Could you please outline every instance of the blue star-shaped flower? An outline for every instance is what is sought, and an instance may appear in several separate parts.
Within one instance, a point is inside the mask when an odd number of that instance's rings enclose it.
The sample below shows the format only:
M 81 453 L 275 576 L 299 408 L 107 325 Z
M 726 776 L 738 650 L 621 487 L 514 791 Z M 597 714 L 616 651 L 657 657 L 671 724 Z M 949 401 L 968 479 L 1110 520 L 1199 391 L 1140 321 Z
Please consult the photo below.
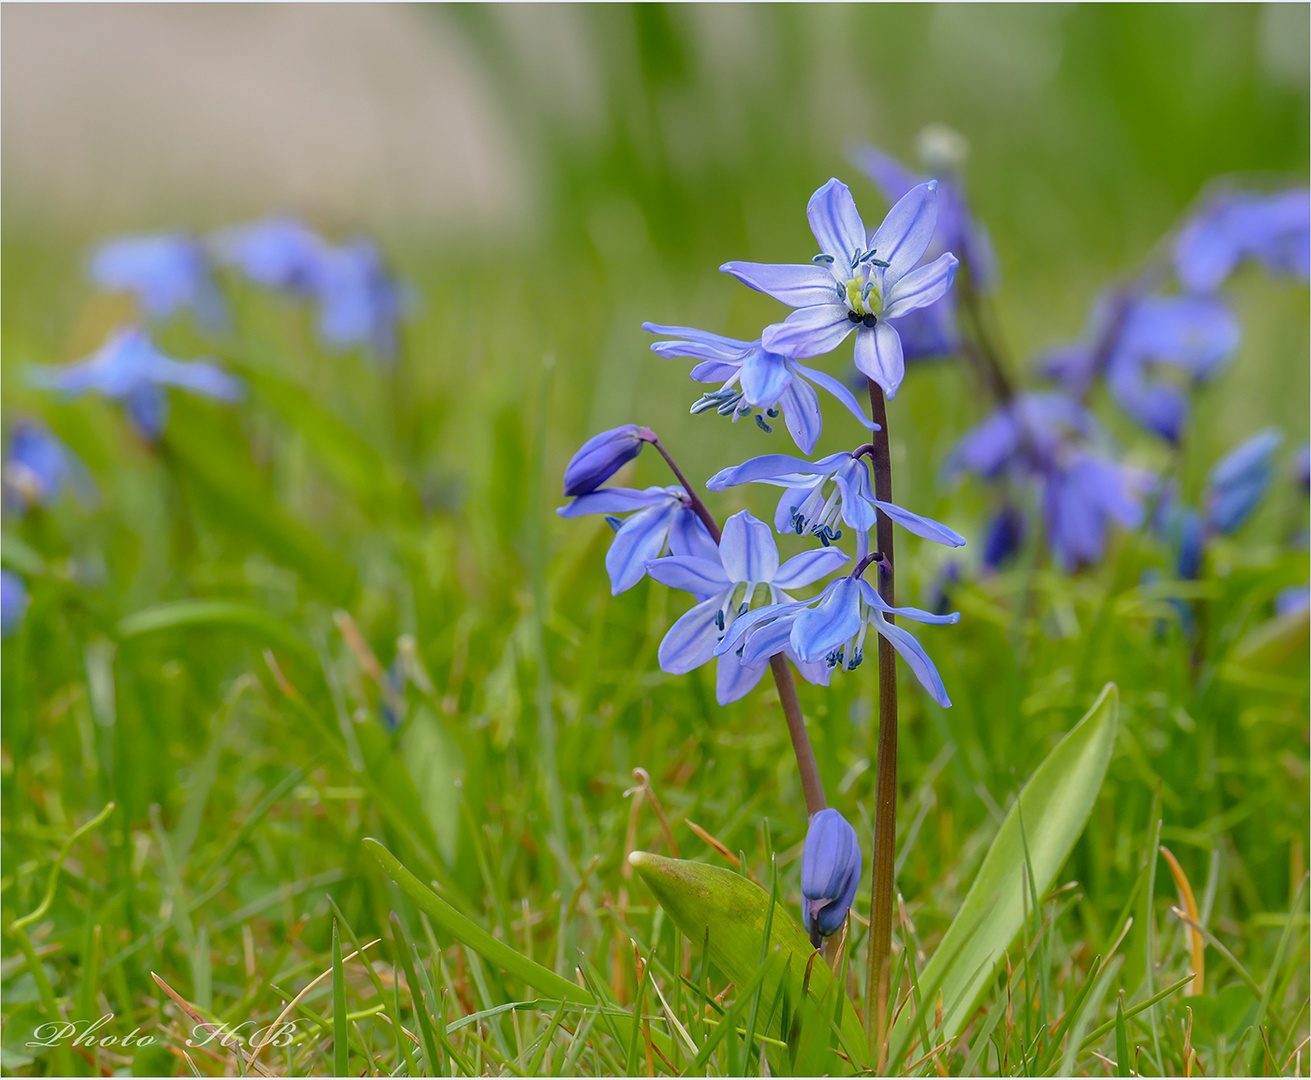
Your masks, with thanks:
M 132 293 L 144 318 L 153 321 L 166 320 L 182 309 L 191 308 L 202 324 L 211 330 L 221 327 L 225 320 L 224 305 L 212 277 L 205 252 L 199 241 L 185 233 L 176 232 L 154 235 L 121 237 L 100 245 L 91 256 L 88 270 L 92 279 L 102 289 Z

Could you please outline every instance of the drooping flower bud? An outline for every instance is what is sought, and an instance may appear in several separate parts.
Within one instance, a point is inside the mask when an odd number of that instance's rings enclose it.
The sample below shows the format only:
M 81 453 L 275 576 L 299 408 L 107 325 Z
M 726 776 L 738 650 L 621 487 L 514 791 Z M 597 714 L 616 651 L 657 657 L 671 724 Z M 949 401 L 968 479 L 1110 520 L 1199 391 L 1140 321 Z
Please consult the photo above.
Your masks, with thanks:
M 1213 469 L 1208 483 L 1207 508 L 1209 523 L 1216 532 L 1227 534 L 1234 532 L 1248 519 L 1266 492 L 1273 478 L 1271 460 L 1283 437 L 1277 429 L 1266 429 L 1246 441 L 1223 458 Z
M 832 935 L 842 926 L 855 896 L 861 875 L 862 857 L 855 830 L 838 811 L 828 807 L 811 818 L 803 850 L 802 863 L 803 924 L 814 947 L 819 949 L 822 938 Z
M 639 455 L 644 442 L 654 441 L 654 432 L 634 424 L 629 424 L 597 434 L 582 445 L 571 460 L 566 470 L 564 480 L 564 494 L 570 498 L 591 493 L 627 463 Z

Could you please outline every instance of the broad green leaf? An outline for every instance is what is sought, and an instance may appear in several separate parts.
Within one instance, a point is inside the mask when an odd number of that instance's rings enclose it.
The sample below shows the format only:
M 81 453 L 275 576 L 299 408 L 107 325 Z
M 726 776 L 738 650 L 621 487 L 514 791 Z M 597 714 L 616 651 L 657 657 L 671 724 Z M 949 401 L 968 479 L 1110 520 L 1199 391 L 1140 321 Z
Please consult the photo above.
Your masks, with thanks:
M 748 879 L 730 871 L 707 864 L 674 859 L 637 851 L 628 856 L 631 864 L 679 929 L 695 944 L 705 940 L 708 928 L 711 959 L 736 986 L 747 986 L 761 966 L 762 947 L 770 902 L 769 894 Z M 776 1001 L 784 978 L 790 1000 L 799 1003 L 809 1000 L 822 1006 L 820 1012 L 808 1013 L 811 1023 L 822 1023 L 825 1033 L 841 992 L 825 960 L 814 951 L 806 934 L 781 904 L 775 904 L 770 928 L 769 945 L 771 955 L 784 954 L 787 959 L 765 975 L 761 991 L 762 1001 Z M 840 1026 L 842 1050 L 863 1059 L 866 1039 L 851 1002 L 843 1002 Z M 832 1058 L 818 1060 L 823 1072 L 835 1071 Z M 806 971 L 814 957 L 807 994 L 803 995 Z M 803 1064 L 816 1061 L 811 1057 L 798 1060 L 798 1068 L 804 1076 Z M 771 1026 L 777 1035 L 779 1013 Z M 817 1040 L 827 1046 L 827 1037 Z
M 1089 711 L 1038 767 L 1004 820 L 961 907 L 919 979 L 929 1001 L 940 991 L 944 1007 L 943 1025 L 934 1034 L 935 1042 L 955 1037 L 991 978 L 995 966 L 1021 929 L 1025 913 L 1023 893 L 1026 840 L 1035 891 L 1040 895 L 1047 892 L 1085 825 L 1101 787 L 1114 748 L 1118 719 L 1118 689 L 1108 682 Z M 904 1010 L 891 1036 L 894 1046 L 909 1034 L 911 1020 Z
M 196 599 L 159 603 L 124 617 L 116 627 L 120 638 L 127 639 L 191 628 L 216 628 L 242 630 L 266 645 L 277 645 L 288 649 L 310 664 L 316 662 L 312 649 L 283 623 L 254 607 L 234 602 Z

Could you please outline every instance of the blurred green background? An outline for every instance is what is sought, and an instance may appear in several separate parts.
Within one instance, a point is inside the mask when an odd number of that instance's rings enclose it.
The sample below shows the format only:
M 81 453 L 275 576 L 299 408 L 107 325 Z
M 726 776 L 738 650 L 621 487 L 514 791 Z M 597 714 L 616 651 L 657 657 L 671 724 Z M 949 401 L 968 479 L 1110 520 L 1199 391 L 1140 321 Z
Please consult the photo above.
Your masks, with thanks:
M 38 414 L 91 467 L 102 498 L 6 522 L 6 560 L 31 572 L 27 629 L 4 647 L 5 921 L 35 905 L 54 840 L 113 797 L 122 809 L 53 909 L 54 981 L 77 988 L 83 924 L 114 926 L 127 953 L 104 976 L 117 1010 L 141 1010 L 147 970 L 178 970 L 214 1002 L 241 997 L 240 924 L 273 942 L 330 888 L 360 933 L 382 931 L 391 898 L 357 841 L 374 834 L 504 930 L 520 897 L 548 912 L 537 948 L 608 950 L 615 929 L 600 912 L 619 887 L 631 769 L 647 766 L 669 808 L 759 859 L 759 818 L 794 860 L 804 829 L 799 790 L 769 691 L 721 711 L 707 671 L 677 681 L 658 672 L 654 648 L 684 599 L 648 582 L 613 600 L 601 564 L 609 529 L 553 515 L 567 458 L 590 433 L 628 421 L 654 426 L 694 480 L 760 452 L 789 452 L 786 436 L 690 415 L 686 368 L 650 354 L 643 319 L 752 337 L 782 309 L 716 271 L 724 260 L 800 261 L 812 251 L 804 202 L 831 175 L 849 181 L 868 224 L 887 209 L 844 156 L 852 140 L 866 140 L 914 165 L 917 132 L 943 122 L 970 140 L 965 184 L 1001 258 L 997 313 L 1012 367 L 1023 379 L 1036 349 L 1080 335 L 1097 291 L 1140 264 L 1212 176 L 1234 174 L 1258 186 L 1307 183 L 1308 5 L 648 5 L 6 8 L 3 46 L 4 171 L 0 325 L 5 419 Z M 1151 545 L 1117 545 L 1108 564 L 1072 580 L 1040 571 L 1032 619 L 1017 618 L 1022 571 L 961 591 L 962 626 L 922 634 L 957 704 L 946 713 L 904 687 L 904 891 L 928 940 L 948 921 L 986 844 L 992 816 L 1109 678 L 1122 685 L 1124 734 L 1105 797 L 1070 867 L 1084 886 L 1068 949 L 1108 936 L 1147 850 L 1157 784 L 1170 841 L 1242 960 L 1262 979 L 1306 859 L 1306 648 L 1298 644 L 1246 683 L 1224 675 L 1228 652 L 1267 617 L 1274 591 L 1306 579 L 1306 552 L 1284 550 L 1307 505 L 1283 473 L 1261 513 L 1213 558 L 1213 659 L 1199 683 L 1188 679 L 1185 641 L 1134 595 L 1139 570 L 1165 560 Z M 174 356 L 213 355 L 250 381 L 250 400 L 233 410 L 176 395 L 164 443 L 148 448 L 104 402 L 57 403 L 26 386 L 23 365 L 85 356 L 131 311 L 123 299 L 93 294 L 83 272 L 87 246 L 112 234 L 166 227 L 205 229 L 275 209 L 297 210 L 331 236 L 372 233 L 419 298 L 394 371 L 316 349 L 303 310 L 231 282 L 236 332 L 210 341 L 183 320 L 159 335 Z M 1290 449 L 1308 436 L 1307 288 L 1247 269 L 1229 289 L 1245 334 L 1232 368 L 1199 394 L 1180 469 L 1193 495 L 1220 454 L 1261 427 L 1279 425 Z M 942 488 L 936 475 L 951 444 L 986 408 L 957 364 L 913 369 L 891 412 L 898 495 L 974 538 L 989 506 L 982 487 Z M 801 693 L 827 783 L 850 807 L 870 800 L 874 672 Z M 231 599 L 263 610 L 296 645 L 273 650 L 323 727 L 289 706 L 260 655 L 268 635 L 216 628 L 129 634 L 120 620 L 164 600 Z M 335 629 L 335 608 L 347 608 L 385 667 L 409 634 L 432 690 L 412 686 L 401 735 L 380 724 L 381 694 Z M 942 557 L 911 542 L 900 564 L 903 596 L 920 603 Z M 1164 468 L 1165 450 L 1094 399 L 1134 463 Z M 234 839 L 234 829 L 296 766 L 307 769 L 274 812 Z M 819 454 L 850 446 L 857 433 L 831 405 Z M 767 494 L 737 490 L 712 508 L 772 513 Z M 323 958 L 328 924 L 318 918 L 295 949 Z M 557 906 L 578 887 L 587 890 L 578 923 L 564 928 Z M 1156 946 L 1161 964 L 1183 963 L 1177 923 Z M 633 486 L 666 482 L 654 457 L 633 469 Z

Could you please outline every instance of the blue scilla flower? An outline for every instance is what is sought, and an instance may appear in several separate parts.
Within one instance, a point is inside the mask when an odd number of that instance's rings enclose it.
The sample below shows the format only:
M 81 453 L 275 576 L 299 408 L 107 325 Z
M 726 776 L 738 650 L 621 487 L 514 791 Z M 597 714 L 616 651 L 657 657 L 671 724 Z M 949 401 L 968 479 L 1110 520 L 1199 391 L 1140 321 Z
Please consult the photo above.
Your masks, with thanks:
M 892 644 L 933 699 L 945 708 L 952 704 L 935 666 L 915 638 L 902 628 L 886 621 L 885 614 L 893 614 L 923 623 L 939 625 L 954 624 L 960 621 L 960 613 L 936 614 L 913 607 L 893 607 L 884 602 L 873 586 L 862 578 L 845 577 L 830 583 L 818 596 L 808 601 L 776 604 L 745 613 L 716 647 L 717 655 L 738 655 L 743 665 L 756 664 L 789 647 L 806 664 L 822 662 L 829 667 L 853 670 L 863 662 L 865 638 L 871 626 Z
M 321 278 L 321 269 L 330 247 L 326 241 L 298 219 L 287 216 L 276 216 L 243 225 L 227 227 L 210 235 L 209 242 L 220 262 L 234 267 L 253 282 L 264 287 L 308 296 L 316 294 Z
M 22 579 L 16 574 L 8 570 L 0 570 L 0 637 L 10 637 L 21 628 L 29 602 L 28 592 Z
M 1174 252 L 1176 274 L 1186 289 L 1208 292 L 1220 287 L 1241 262 L 1252 257 L 1270 273 L 1291 275 L 1305 281 L 1311 278 L 1311 192 L 1301 187 L 1273 194 L 1229 192 L 1213 200 L 1184 227 L 1177 239 Z
M 380 359 L 391 360 L 396 355 L 399 321 L 408 305 L 405 291 L 388 273 L 379 250 L 371 241 L 360 239 L 326 251 L 319 259 L 314 286 L 318 306 L 317 326 L 320 339 L 330 349 L 364 348 Z
M 636 458 L 646 443 L 656 441 L 652 430 L 632 423 L 602 432 L 585 442 L 569 462 L 564 475 L 564 494 L 568 497 L 575 497 L 591 493 L 618 471 L 624 464 Z
M 1272 458 L 1282 440 L 1282 434 L 1276 429 L 1270 428 L 1258 433 L 1234 449 L 1217 463 L 1210 475 L 1203 501 L 1208 525 L 1215 533 L 1232 534 L 1245 523 L 1259 504 L 1273 480 Z
M 783 322 L 768 327 L 762 336 L 765 349 L 793 358 L 815 357 L 830 352 L 855 329 L 855 364 L 892 398 L 905 375 L 901 340 L 891 322 L 940 298 L 950 286 L 958 260 L 949 253 L 924 266 L 916 268 L 933 236 L 937 218 L 936 182 L 918 185 L 897 202 L 873 236 L 868 236 L 848 187 L 834 178 L 813 194 L 806 213 L 821 252 L 811 264 L 793 265 L 728 262 L 720 268 L 744 283 L 798 309 Z
M 718 549 L 683 488 L 654 486 L 641 491 L 627 488 L 605 488 L 581 495 L 556 511 L 560 516 L 569 518 L 598 513 L 605 514 L 616 534 L 604 562 L 612 584 L 612 595 L 618 595 L 637 584 L 646 573 L 647 563 L 668 551 L 680 556 L 697 556 L 713 560 L 718 558 Z M 625 521 L 615 516 L 623 513 L 632 514 Z
M 801 877 L 803 925 L 814 947 L 818 949 L 823 938 L 831 936 L 841 928 L 855 897 L 862 871 L 862 855 L 854 827 L 836 810 L 827 807 L 811 817 L 802 853 Z
M 1305 610 L 1311 607 L 1311 583 L 1304 583 L 1282 589 L 1275 597 L 1274 604 L 1276 613 L 1281 616 L 1289 616 Z
M 768 665 L 769 657 L 742 664 L 734 654 L 717 654 L 716 647 L 734 622 L 756 603 L 773 604 L 793 601 L 786 591 L 814 583 L 850 560 L 846 554 L 832 547 L 807 551 L 780 565 L 777 547 L 770 528 L 744 510 L 727 519 L 715 557 L 673 555 L 646 562 L 646 572 L 655 580 L 693 594 L 700 602 L 676 621 L 661 642 L 657 656 L 662 670 L 670 674 L 685 674 L 718 657 L 716 696 L 722 706 L 738 700 L 756 686 Z M 784 648 L 807 681 L 827 685 L 828 673 L 825 666 L 806 661 Z
M 1149 473 L 1124 465 L 1085 448 L 1072 448 L 1039 477 L 1047 539 L 1058 565 L 1069 572 L 1100 561 L 1104 553 L 1109 525 L 1114 522 L 1127 529 L 1136 528 L 1143 520 L 1143 497 L 1154 481 Z
M 180 362 L 161 353 L 143 330 L 137 327 L 125 327 L 115 331 L 97 351 L 85 359 L 66 365 L 33 367 L 30 378 L 35 385 L 71 395 L 94 392 L 121 402 L 139 431 L 147 439 L 156 439 L 167 421 L 168 404 L 165 388 L 174 387 L 219 400 L 236 401 L 244 392 L 241 382 L 212 363 L 204 361 Z
M 713 410 L 736 421 L 745 415 L 754 415 L 758 425 L 767 432 L 772 430 L 767 422 L 781 413 L 794 442 L 805 454 L 812 452 L 821 432 L 823 423 L 818 396 L 809 383 L 817 383 L 839 400 L 868 431 L 878 430 L 878 425 L 867 419 L 851 391 L 838 380 L 764 348 L 761 340 L 746 342 L 691 328 L 659 325 L 647 322 L 642 328 L 652 333 L 673 336 L 679 340 L 656 342 L 650 347 L 658 356 L 699 359 L 690 376 L 696 381 L 723 384 L 718 391 L 704 395 L 691 407 L 694 414 Z
M 1025 473 L 1051 466 L 1062 447 L 1075 438 L 1094 438 L 1101 432 L 1091 414 L 1073 398 L 1061 393 L 1047 392 L 1019 395 L 1000 405 L 982 422 L 960 438 L 948 457 L 944 471 L 949 475 L 964 471 L 973 473 L 985 479 L 995 479 L 1005 474 Z
M 944 525 L 873 496 L 867 460 L 851 452 L 838 452 L 813 463 L 786 455 L 764 455 L 719 472 L 706 483 L 709 490 L 720 491 L 746 482 L 758 482 L 786 488 L 776 508 L 775 525 L 779 532 L 814 535 L 825 546 L 840 537 L 839 520 L 858 533 L 858 558 L 863 558 L 868 549 L 868 532 L 876 525 L 878 509 L 914 534 L 954 548 L 965 545 L 965 539 Z
M 224 305 L 213 279 L 204 249 L 198 240 L 182 231 L 163 234 L 121 237 L 100 245 L 91 256 L 88 270 L 92 279 L 102 289 L 132 293 L 144 318 L 161 322 L 184 309 L 192 309 L 202 324 L 211 329 L 221 328 L 225 320 Z
M 6 505 L 19 511 L 36 506 L 45 506 L 53 502 L 72 479 L 79 465 L 69 449 L 43 427 L 22 420 L 14 427 L 3 468 L 3 480 Z
M 1238 349 L 1241 333 L 1237 320 L 1225 302 L 1213 297 L 1180 295 L 1162 296 L 1120 293 L 1101 298 L 1094 309 L 1089 333 L 1083 342 L 1049 351 L 1040 364 L 1045 373 L 1056 378 L 1073 394 L 1082 394 L 1100 373 L 1116 402 L 1139 423 L 1170 442 L 1177 442 L 1187 415 L 1188 401 L 1185 392 L 1175 383 L 1158 377 L 1158 370 L 1170 368 L 1193 384 L 1206 381 L 1220 372 Z

